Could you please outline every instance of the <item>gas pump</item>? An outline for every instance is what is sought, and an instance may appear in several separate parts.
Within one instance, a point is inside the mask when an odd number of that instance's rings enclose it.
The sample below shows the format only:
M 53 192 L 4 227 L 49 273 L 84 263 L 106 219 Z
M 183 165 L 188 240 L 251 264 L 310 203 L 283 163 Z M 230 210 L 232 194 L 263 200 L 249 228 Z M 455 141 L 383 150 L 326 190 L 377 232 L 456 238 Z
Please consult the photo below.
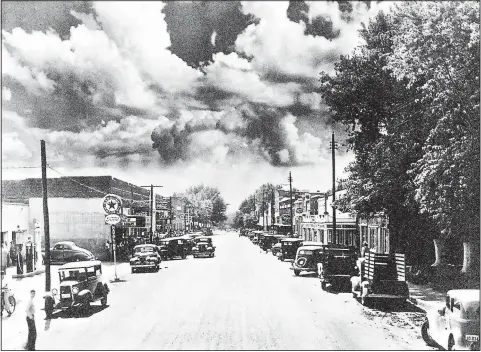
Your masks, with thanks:
M 18 244 L 16 245 L 17 265 L 17 275 L 23 275 L 24 271 L 23 265 L 22 248 L 22 244 Z
M 35 270 L 35 245 L 30 239 L 26 242 L 25 247 L 25 253 L 26 253 L 25 257 L 26 263 L 26 269 L 27 273 L 29 273 Z

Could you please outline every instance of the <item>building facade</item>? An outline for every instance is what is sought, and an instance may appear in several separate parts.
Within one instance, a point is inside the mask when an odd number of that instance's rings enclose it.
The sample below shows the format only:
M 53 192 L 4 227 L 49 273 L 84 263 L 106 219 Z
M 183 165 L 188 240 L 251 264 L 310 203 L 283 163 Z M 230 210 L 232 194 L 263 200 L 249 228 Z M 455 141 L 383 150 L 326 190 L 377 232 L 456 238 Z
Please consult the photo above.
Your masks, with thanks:
M 102 201 L 104 195 L 112 193 L 121 197 L 123 204 L 123 214 L 130 215 L 137 206 L 137 212 L 149 205 L 150 194 L 148 190 L 114 178 L 110 176 L 99 176 L 95 177 L 65 177 L 48 179 L 47 184 L 49 215 L 50 239 L 51 246 L 60 241 L 73 241 L 79 246 L 89 250 L 98 258 L 102 260 L 109 258 L 109 251 L 106 243 L 111 240 L 110 226 L 105 224 L 105 219 Z M 24 231 L 30 235 L 35 235 L 35 223 L 43 223 L 43 204 L 41 179 L 27 179 L 23 180 L 2 181 L 3 198 L 8 202 L 17 202 L 22 201 L 28 205 L 28 224 Z M 126 248 L 127 237 L 131 236 L 133 231 L 147 233 L 149 229 L 144 222 L 138 226 L 126 227 L 118 224 L 117 239 L 117 245 Z M 45 246 L 44 228 L 42 224 L 37 230 L 41 239 L 41 247 Z M 5 219 L 8 210 L 2 206 L 2 219 Z M 4 232 L 2 220 L 2 234 Z

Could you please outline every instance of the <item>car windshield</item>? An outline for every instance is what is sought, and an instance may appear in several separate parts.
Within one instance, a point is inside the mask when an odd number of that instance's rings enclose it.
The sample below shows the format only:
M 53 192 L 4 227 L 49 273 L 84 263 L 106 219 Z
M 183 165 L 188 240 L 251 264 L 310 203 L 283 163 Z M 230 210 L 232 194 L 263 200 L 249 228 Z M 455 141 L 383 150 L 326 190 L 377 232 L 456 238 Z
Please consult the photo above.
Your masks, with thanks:
M 153 247 L 137 247 L 136 249 L 135 247 L 135 252 L 137 253 L 141 253 L 154 252 Z
M 85 269 L 81 268 L 83 269 L 73 269 L 59 270 L 60 281 L 72 280 L 77 281 L 82 281 L 86 279 L 86 276 Z

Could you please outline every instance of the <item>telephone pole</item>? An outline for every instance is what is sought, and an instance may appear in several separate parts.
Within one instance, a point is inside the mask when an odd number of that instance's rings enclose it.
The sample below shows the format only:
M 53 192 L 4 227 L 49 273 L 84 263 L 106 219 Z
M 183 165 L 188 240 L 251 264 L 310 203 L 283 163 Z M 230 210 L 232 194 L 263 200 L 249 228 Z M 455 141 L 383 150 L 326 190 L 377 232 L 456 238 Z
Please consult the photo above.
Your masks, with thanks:
M 263 225 L 263 230 L 265 230 L 265 207 L 264 209 L 265 205 L 265 193 L 263 188 L 263 190 L 262 197 L 263 195 L 262 202 L 262 211 L 263 223 L 262 221 Z
M 292 193 L 292 176 L 290 171 L 289 174 L 289 178 L 288 178 L 290 189 L 290 225 L 292 234 L 292 236 L 294 232 L 293 227 L 293 210 Z
M 46 160 L 46 152 L 45 141 L 41 139 L 41 160 L 42 182 L 43 204 L 44 225 L 45 247 L 45 290 L 48 292 L 51 288 L 51 282 L 50 259 L 50 243 L 49 222 L 49 218 L 47 188 L 47 182 L 46 169 L 47 165 Z
M 151 223 L 150 236 L 149 234 L 150 243 L 152 243 L 153 239 L 153 233 L 155 232 L 156 226 L 156 221 L 155 216 L 156 212 L 154 208 L 154 196 L 153 191 L 154 187 L 159 188 L 164 187 L 160 185 L 156 185 L 150 184 L 152 185 L 142 186 L 140 187 L 145 188 L 150 187 L 150 211 Z
M 337 241 L 336 234 L 337 230 L 336 225 L 336 208 L 334 204 L 336 198 L 335 197 L 335 191 L 336 193 L 335 184 L 335 151 L 336 147 L 334 131 L 332 134 L 331 148 L 332 154 L 332 200 L 333 222 L 333 242 L 336 243 Z

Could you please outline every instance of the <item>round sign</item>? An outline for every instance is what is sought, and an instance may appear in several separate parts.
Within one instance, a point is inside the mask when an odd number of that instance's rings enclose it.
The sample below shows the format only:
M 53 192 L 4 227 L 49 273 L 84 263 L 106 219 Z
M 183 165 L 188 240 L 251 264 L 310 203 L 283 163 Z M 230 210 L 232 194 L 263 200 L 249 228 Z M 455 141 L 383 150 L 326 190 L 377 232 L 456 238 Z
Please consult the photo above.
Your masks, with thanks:
M 121 217 L 119 215 L 115 214 L 110 214 L 105 216 L 105 223 L 110 225 L 114 225 L 119 223 L 120 221 L 121 223 Z
M 105 213 L 110 214 L 117 214 L 121 213 L 122 204 L 121 199 L 121 198 L 113 194 L 107 194 L 103 199 L 103 206 Z

